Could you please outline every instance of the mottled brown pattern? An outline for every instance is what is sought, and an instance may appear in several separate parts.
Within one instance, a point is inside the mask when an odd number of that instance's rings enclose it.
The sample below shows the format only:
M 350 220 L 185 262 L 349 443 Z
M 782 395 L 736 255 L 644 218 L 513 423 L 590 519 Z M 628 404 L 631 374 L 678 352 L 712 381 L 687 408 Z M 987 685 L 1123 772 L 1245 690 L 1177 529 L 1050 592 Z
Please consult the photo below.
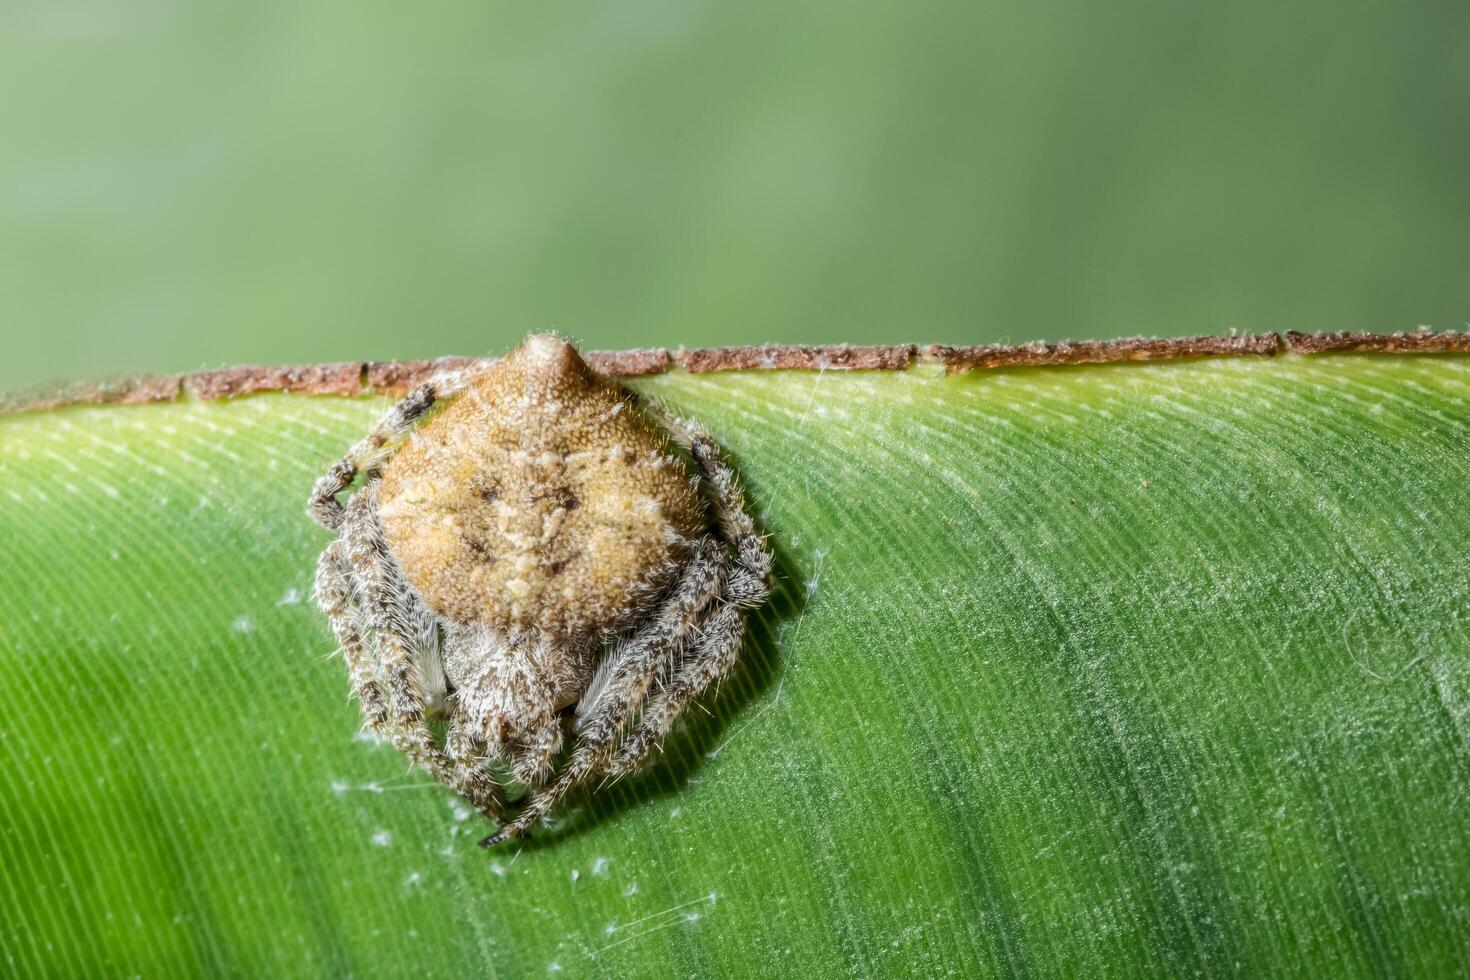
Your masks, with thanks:
M 681 349 L 673 359 L 688 372 L 695 373 L 738 370 L 903 370 L 909 367 L 915 351 L 915 345 L 883 346 L 816 346 L 765 345 L 748 347 Z
M 948 373 L 990 368 L 1047 366 L 1230 356 L 1273 356 L 1279 352 L 1280 338 L 1276 333 L 1262 335 L 1212 336 L 1167 339 L 1125 338 L 1111 341 L 1035 342 L 1019 346 L 997 345 L 970 347 L 931 345 L 924 349 L 924 357 L 942 362 Z
M 1355 332 L 1305 333 L 1287 330 L 1285 336 L 1288 349 L 1295 354 L 1313 354 L 1335 352 L 1366 352 L 1423 354 L 1438 353 L 1470 353 L 1470 332 L 1449 331 L 1437 333 L 1425 329 L 1412 333 L 1378 334 Z
M 505 629 L 538 628 L 557 638 L 583 637 L 598 629 L 621 629 L 636 611 L 638 597 L 682 556 L 677 542 L 695 536 L 705 520 L 687 471 L 627 395 L 591 371 L 571 347 L 553 339 L 534 339 L 470 381 L 468 389 L 422 426 L 383 469 L 380 510 L 387 540 L 409 581 L 437 614 L 460 623 L 479 622 Z M 479 556 L 487 550 L 497 557 L 489 563 Z

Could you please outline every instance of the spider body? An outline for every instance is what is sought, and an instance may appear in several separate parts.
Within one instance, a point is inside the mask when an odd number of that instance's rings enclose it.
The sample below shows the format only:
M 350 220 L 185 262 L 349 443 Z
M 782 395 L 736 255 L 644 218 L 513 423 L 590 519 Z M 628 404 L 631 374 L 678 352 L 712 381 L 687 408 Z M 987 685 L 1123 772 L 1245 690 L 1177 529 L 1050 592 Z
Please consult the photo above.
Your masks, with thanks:
M 337 535 L 319 561 L 316 597 L 332 624 L 367 725 L 502 826 L 482 844 L 522 835 L 571 788 L 599 773 L 619 775 L 637 768 L 685 706 L 733 666 L 744 632 L 744 612 L 765 600 L 771 558 L 745 511 L 739 486 L 708 433 L 688 421 L 642 409 L 631 395 L 592 372 L 571 345 L 551 335 L 536 335 L 503 360 L 465 376 L 443 376 L 413 391 L 316 484 L 308 510 Z M 497 768 L 536 788 L 509 818 Z M 568 727 L 574 727 L 578 743 L 560 769 L 557 764 Z M 432 716 L 450 722 L 441 745 L 424 722 Z M 360 476 L 365 483 L 343 503 L 337 499 Z M 694 467 L 670 450 L 670 441 L 682 445 Z

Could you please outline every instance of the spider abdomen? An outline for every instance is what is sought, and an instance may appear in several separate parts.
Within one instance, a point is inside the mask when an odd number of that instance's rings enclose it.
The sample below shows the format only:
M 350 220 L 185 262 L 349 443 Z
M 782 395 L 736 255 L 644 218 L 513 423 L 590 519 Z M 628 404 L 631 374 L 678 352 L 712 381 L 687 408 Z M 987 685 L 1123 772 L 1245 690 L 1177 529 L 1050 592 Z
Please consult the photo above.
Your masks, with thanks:
M 572 347 L 553 337 L 537 337 L 481 376 L 439 414 L 422 424 L 382 471 L 380 513 L 387 542 L 410 584 L 434 612 L 451 621 L 515 629 L 536 628 L 556 637 L 573 638 L 627 626 L 678 565 L 690 540 L 707 523 L 686 467 L 626 396 L 591 371 Z

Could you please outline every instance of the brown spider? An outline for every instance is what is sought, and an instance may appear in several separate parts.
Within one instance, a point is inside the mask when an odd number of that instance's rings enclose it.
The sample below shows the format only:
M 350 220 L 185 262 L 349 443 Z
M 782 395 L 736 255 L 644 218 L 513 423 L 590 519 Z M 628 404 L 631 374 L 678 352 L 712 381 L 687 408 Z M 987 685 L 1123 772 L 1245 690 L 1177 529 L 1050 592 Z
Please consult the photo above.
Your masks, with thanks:
M 482 845 L 522 836 L 569 791 L 596 774 L 616 776 L 635 770 L 688 704 L 733 667 L 744 635 L 745 611 L 762 604 L 769 590 L 771 556 L 747 513 L 737 480 L 708 433 L 694 423 L 640 405 L 625 391 L 591 371 L 573 347 L 555 336 L 535 335 L 501 361 L 460 374 L 445 374 L 415 389 L 316 482 L 308 513 L 337 536 L 319 557 L 315 599 L 330 619 L 367 725 L 500 826 Z M 533 788 L 518 812 L 506 819 L 506 799 L 493 770 L 502 767 Z M 579 742 L 558 770 L 565 722 Z M 449 721 L 441 746 L 425 723 L 430 716 Z M 343 503 L 336 499 L 361 475 L 365 483 Z M 687 451 L 694 473 L 670 449 L 670 440 Z

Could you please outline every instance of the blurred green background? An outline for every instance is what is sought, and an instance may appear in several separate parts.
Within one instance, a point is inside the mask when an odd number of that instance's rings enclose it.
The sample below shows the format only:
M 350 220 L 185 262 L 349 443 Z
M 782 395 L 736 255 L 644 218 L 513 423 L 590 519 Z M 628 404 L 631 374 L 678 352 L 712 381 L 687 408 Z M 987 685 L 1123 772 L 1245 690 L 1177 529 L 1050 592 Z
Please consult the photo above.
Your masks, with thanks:
M 556 327 L 596 347 L 754 342 L 982 341 L 1243 330 L 1461 328 L 1470 313 L 1470 3 L 899 3 L 630 0 L 613 4 L 0 0 L 0 386 L 123 370 L 177 370 L 231 363 L 493 352 L 532 328 Z

